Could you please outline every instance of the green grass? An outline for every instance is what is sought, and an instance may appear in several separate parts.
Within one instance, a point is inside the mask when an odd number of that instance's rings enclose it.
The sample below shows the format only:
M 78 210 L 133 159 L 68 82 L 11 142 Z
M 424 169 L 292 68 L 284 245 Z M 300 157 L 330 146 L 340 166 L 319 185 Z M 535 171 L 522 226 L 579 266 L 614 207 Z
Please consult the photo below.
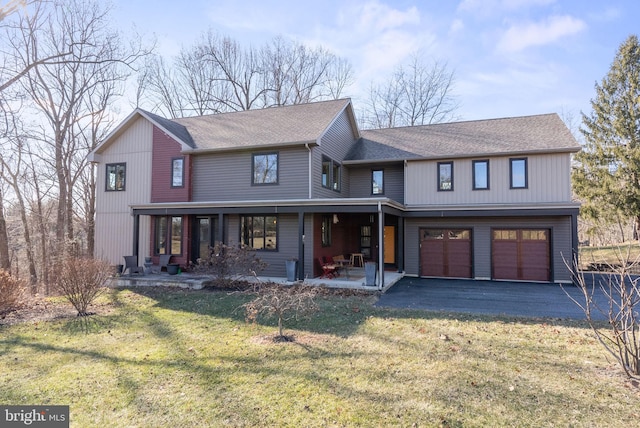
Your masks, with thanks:
M 246 324 L 239 306 L 250 298 L 246 294 L 145 288 L 112 290 L 101 299 L 98 316 L 0 327 L 0 404 L 69 404 L 73 427 L 354 426 L 627 426 L 639 417 L 637 389 L 619 373 L 583 322 L 472 316 L 405 310 L 388 310 L 372 307 L 375 296 L 319 297 L 322 310 L 308 319 L 289 322 L 286 334 L 295 335 L 295 343 L 274 343 L 268 339 L 276 332 L 275 320 L 260 324 Z

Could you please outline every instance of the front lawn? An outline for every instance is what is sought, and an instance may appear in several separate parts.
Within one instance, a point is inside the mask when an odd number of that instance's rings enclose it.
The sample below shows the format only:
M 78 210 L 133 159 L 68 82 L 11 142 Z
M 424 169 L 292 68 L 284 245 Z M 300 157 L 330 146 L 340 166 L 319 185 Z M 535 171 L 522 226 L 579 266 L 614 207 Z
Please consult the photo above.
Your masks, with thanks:
M 276 322 L 247 324 L 239 307 L 251 297 L 242 293 L 140 288 L 110 290 L 98 303 L 95 316 L 0 325 L 0 404 L 70 405 L 72 427 L 80 427 L 359 426 L 626 426 L 640 417 L 638 389 L 621 375 L 583 322 L 474 316 L 374 308 L 375 296 L 319 296 L 320 311 L 308 319 L 289 322 L 286 333 L 295 337 L 295 342 L 273 343 Z

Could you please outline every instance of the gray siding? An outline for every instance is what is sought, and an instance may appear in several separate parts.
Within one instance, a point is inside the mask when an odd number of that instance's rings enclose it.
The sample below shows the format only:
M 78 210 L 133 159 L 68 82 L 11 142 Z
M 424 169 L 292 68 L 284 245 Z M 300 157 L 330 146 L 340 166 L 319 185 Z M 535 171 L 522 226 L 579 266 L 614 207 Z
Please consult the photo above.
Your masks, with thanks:
M 419 276 L 420 266 L 419 229 L 424 227 L 433 228 L 472 228 L 473 249 L 473 274 L 476 279 L 491 279 L 491 228 L 542 228 L 551 229 L 551 258 L 552 282 L 570 282 L 571 278 L 564 262 L 564 258 L 570 259 L 572 252 L 571 217 L 544 217 L 504 218 L 470 218 L 448 219 L 407 219 L 405 225 L 405 270 L 408 275 Z
M 262 277 L 286 277 L 286 271 L 285 264 L 286 260 L 298 257 L 298 214 L 278 214 L 278 251 L 258 251 L 256 255 L 268 265 L 264 271 L 258 275 Z M 313 235 L 312 231 L 313 223 L 313 215 L 306 215 L 304 220 L 305 236 L 305 276 L 312 277 L 313 272 Z M 240 240 L 240 215 L 231 215 L 228 222 L 229 244 L 237 244 Z
M 350 197 L 357 198 L 366 198 L 374 196 L 384 196 L 404 204 L 404 167 L 401 165 L 375 167 L 368 166 L 366 167 L 351 167 L 349 172 L 350 178 L 350 186 L 349 191 Z M 371 192 L 372 169 L 380 169 L 384 170 L 384 195 L 372 195 Z
M 279 153 L 279 176 L 277 185 L 252 185 L 252 157 L 253 153 L 271 152 L 270 150 L 237 152 L 213 153 L 198 155 L 193 157 L 193 201 L 230 201 L 253 200 L 299 199 L 308 197 L 308 168 L 309 162 L 307 149 L 303 147 L 297 147 L 277 150 L 273 150 Z
M 349 191 L 350 187 L 350 173 L 341 163 L 355 142 L 353 130 L 346 111 L 343 111 L 337 118 L 321 139 L 320 146 L 314 147 L 312 153 L 312 182 L 313 186 L 312 193 L 312 198 L 345 198 L 350 197 Z M 337 192 L 322 186 L 321 175 L 322 177 L 322 161 L 323 155 L 341 164 L 342 175 L 341 182 L 341 191 Z

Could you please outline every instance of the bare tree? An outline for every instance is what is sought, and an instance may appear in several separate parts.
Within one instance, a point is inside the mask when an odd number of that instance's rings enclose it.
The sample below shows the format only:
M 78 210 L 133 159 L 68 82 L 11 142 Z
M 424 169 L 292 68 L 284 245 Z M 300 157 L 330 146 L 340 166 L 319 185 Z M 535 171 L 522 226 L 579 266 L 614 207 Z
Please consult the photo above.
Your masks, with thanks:
M 157 57 L 150 61 L 139 82 L 140 93 L 146 94 L 154 105 L 153 110 L 160 110 L 171 118 L 198 115 L 304 103 L 325 99 L 334 99 L 342 96 L 346 87 L 352 83 L 352 70 L 347 60 L 340 58 L 323 48 L 313 48 L 278 37 L 258 48 L 244 47 L 230 37 L 223 37 L 209 30 L 194 47 L 183 48 L 179 56 L 175 59 L 170 67 L 162 57 Z
M 73 194 L 79 171 L 87 165 L 77 160 L 86 155 L 87 146 L 75 139 L 84 123 L 96 115 L 87 99 L 94 96 L 107 98 L 117 94 L 122 89 L 117 85 L 123 82 L 132 71 L 133 64 L 145 53 L 138 44 L 127 47 L 121 40 L 118 34 L 108 29 L 108 9 L 93 1 L 75 0 L 71 2 L 52 1 L 46 14 L 42 13 L 36 21 L 22 17 L 12 36 L 12 46 L 18 70 L 27 68 L 38 52 L 48 57 L 58 57 L 66 59 L 53 63 L 39 64 L 33 67 L 21 81 L 23 89 L 49 128 L 46 135 L 51 154 L 50 163 L 56 173 L 56 181 L 58 189 L 58 202 L 56 228 L 56 238 L 60 249 L 64 251 L 64 241 L 74 239 L 73 211 Z
M 581 292 L 580 299 L 575 299 L 570 293 L 566 294 L 584 311 L 587 321 L 598 340 L 605 349 L 618 363 L 628 377 L 640 380 L 640 277 L 631 273 L 638 264 L 638 260 L 630 258 L 630 246 L 625 250 L 618 248 L 617 252 L 618 264 L 606 264 L 611 274 L 589 274 L 581 271 L 577 260 L 565 262 L 571 271 L 574 282 Z M 603 322 L 608 323 L 608 328 L 604 328 Z
M 446 65 L 434 61 L 430 66 L 421 61 L 419 54 L 414 54 L 408 66 L 399 66 L 385 83 L 371 86 L 368 109 L 363 127 L 367 128 L 383 128 L 432 124 L 454 119 L 455 111 L 459 107 L 452 94 L 454 79 L 454 73 L 449 71 Z
M 24 143 L 21 139 L 17 139 L 13 143 L 10 149 L 4 148 L 3 152 L 12 154 L 8 157 L 0 157 L 0 177 L 8 183 L 12 188 L 18 204 L 20 216 L 22 221 L 24 242 L 26 250 L 27 259 L 31 284 L 35 285 L 37 281 L 37 275 L 36 266 L 31 237 L 30 225 L 28 219 L 27 209 L 22 190 L 24 177 Z

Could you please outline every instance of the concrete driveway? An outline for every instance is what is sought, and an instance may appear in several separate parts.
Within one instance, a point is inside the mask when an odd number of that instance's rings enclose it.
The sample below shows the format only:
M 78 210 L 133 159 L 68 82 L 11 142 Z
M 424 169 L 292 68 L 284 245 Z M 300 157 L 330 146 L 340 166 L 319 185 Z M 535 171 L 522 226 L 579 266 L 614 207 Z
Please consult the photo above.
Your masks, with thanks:
M 375 306 L 386 307 L 420 309 L 437 311 L 492 315 L 504 315 L 541 318 L 586 319 L 584 312 L 571 300 L 567 293 L 578 301 L 583 303 L 584 299 L 579 288 L 569 284 L 564 285 L 521 282 L 461 280 L 455 279 L 432 279 L 404 277 L 379 298 Z M 596 299 L 602 306 L 606 300 L 601 292 L 596 294 Z M 605 315 L 594 313 L 593 319 L 605 320 Z M 603 275 L 589 276 L 593 280 L 606 280 Z

